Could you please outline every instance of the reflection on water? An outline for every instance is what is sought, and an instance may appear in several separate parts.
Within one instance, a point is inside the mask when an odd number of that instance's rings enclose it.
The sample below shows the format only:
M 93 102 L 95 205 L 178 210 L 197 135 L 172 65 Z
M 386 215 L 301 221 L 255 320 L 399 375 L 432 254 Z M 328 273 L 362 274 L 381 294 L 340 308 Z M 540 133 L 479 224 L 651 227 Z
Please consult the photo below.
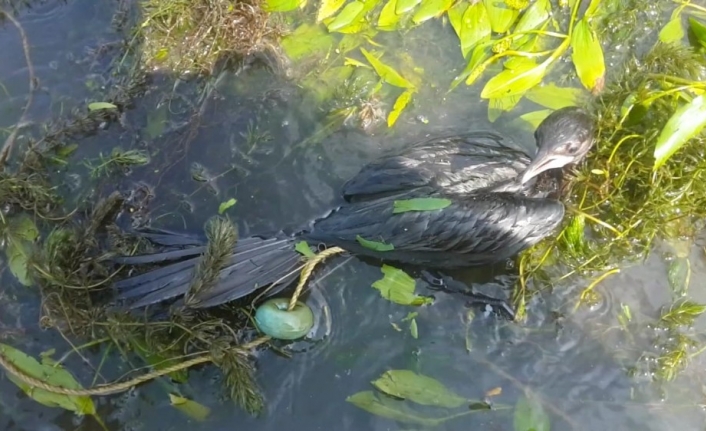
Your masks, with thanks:
M 355 392 L 372 389 L 370 383 L 388 369 L 410 369 L 434 377 L 464 397 L 479 399 L 495 388 L 503 389 L 492 403 L 512 406 L 528 387 L 545 400 L 555 430 L 631 430 L 702 429 L 703 413 L 695 405 L 704 397 L 698 356 L 683 379 L 660 389 L 646 383 L 645 376 L 626 374 L 626 366 L 636 361 L 653 338 L 635 339 L 617 324 L 623 305 L 630 307 L 634 320 L 649 322 L 670 299 L 664 262 L 657 254 L 641 265 L 626 269 L 597 286 L 598 303 L 574 311 L 577 293 L 587 285 L 586 279 L 563 282 L 530 303 L 529 323 L 519 326 L 478 308 L 470 321 L 464 295 L 422 291 L 437 298 L 433 306 L 418 310 L 418 340 L 400 322 L 410 310 L 384 301 L 370 285 L 381 276 L 378 264 L 346 256 L 331 258 L 310 283 L 310 303 L 317 306 L 318 324 L 312 341 L 295 343 L 291 359 L 272 351 L 258 353 L 258 378 L 268 402 L 266 414 L 252 419 L 223 399 L 219 374 L 211 367 L 192 372 L 183 394 L 213 408 L 207 423 L 192 423 L 171 407 L 159 380 L 128 393 L 97 400 L 100 414 L 114 430 L 347 429 L 370 430 L 413 429 L 363 412 L 344 400 Z M 144 147 L 155 155 L 153 163 L 102 187 L 132 189 L 140 181 L 151 186 L 154 223 L 164 227 L 196 231 L 229 197 L 239 200 L 233 212 L 242 235 L 280 229 L 296 229 L 340 203 L 339 186 L 368 160 L 439 131 L 487 128 L 486 109 L 461 88 L 444 101 L 414 108 L 430 122 L 401 121 L 395 133 L 367 135 L 355 130 L 341 130 L 318 144 L 299 146 L 323 119 L 295 86 L 270 75 L 264 66 L 256 64 L 249 68 L 221 75 L 214 88 L 154 75 L 151 90 L 126 116 L 122 124 L 82 141 L 76 158 L 93 157 L 118 145 Z M 102 80 L 101 62 L 91 61 L 85 50 L 119 38 L 110 30 L 111 2 L 78 1 L 51 2 L 21 14 L 42 88 L 29 118 L 38 124 L 70 107 L 82 106 Z M 7 270 L 2 276 L 0 338 L 35 355 L 53 345 L 62 351 L 67 344 L 56 333 L 37 330 L 38 300 L 36 292 L 16 286 Z M 66 413 L 34 404 L 4 378 L 0 380 L 0 428 L 7 431 L 100 429 L 92 419 L 77 419 Z M 7 92 L 0 93 L 0 127 L 13 125 L 26 98 L 26 69 L 17 32 L 7 24 L 0 31 L 4 57 L 0 65 L 0 80 Z M 504 412 L 481 412 L 447 422 L 438 429 L 512 430 L 512 415 Z M 503 267 L 469 270 L 461 279 L 482 289 L 512 286 Z M 701 250 L 693 248 L 692 288 L 696 288 L 706 273 Z M 534 142 L 529 131 L 502 129 L 529 150 Z M 88 363 L 74 357 L 66 364 L 80 376 L 95 373 Z M 194 105 L 200 106 L 204 115 L 194 130 L 189 120 Z M 451 49 L 440 52 L 427 49 L 414 55 L 450 56 Z M 105 366 L 123 370 L 127 365 L 112 357 Z M 100 363 L 101 351 L 88 354 L 90 364 Z M 195 138 L 186 145 L 184 137 L 195 131 Z M 193 181 L 196 169 L 201 181 Z

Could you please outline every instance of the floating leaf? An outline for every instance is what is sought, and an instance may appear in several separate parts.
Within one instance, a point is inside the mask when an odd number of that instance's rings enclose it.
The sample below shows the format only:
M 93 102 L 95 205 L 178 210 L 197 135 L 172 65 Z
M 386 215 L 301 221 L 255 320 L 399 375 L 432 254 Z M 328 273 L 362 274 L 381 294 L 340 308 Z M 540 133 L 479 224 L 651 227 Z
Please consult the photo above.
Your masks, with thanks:
M 529 124 L 533 131 L 540 125 L 542 121 L 554 111 L 550 109 L 546 109 L 544 110 L 540 110 L 531 112 L 518 117 Z
M 232 198 L 227 201 L 223 202 L 219 205 L 218 214 L 222 214 L 227 210 L 235 205 L 237 201 L 235 198 Z
M 296 61 L 314 54 L 320 54 L 324 55 L 335 46 L 335 38 L 319 25 L 303 24 L 296 29 L 290 34 L 281 39 L 280 45 L 290 59 Z
M 512 33 L 520 33 L 535 30 L 548 20 L 550 15 L 551 7 L 549 0 L 536 0 L 522 15 Z
M 405 14 L 405 13 L 410 11 L 416 7 L 422 0 L 398 0 L 395 8 L 395 12 L 399 15 Z
M 397 3 L 397 0 L 389 0 L 385 5 L 381 11 L 378 20 L 377 26 L 384 30 L 394 30 L 396 27 L 402 15 L 398 15 L 395 11 Z
M 662 166 L 674 153 L 703 129 L 706 124 L 706 109 L 705 96 L 702 95 L 695 98 L 689 103 L 683 105 L 677 109 L 667 122 L 658 137 L 654 152 L 655 161 L 654 168 L 655 170 Z
M 406 90 L 397 98 L 394 105 L 392 110 L 388 116 L 387 123 L 388 123 L 388 127 L 392 127 L 394 125 L 402 111 L 404 110 L 412 98 L 413 92 L 412 90 Z
M 416 319 L 412 319 L 410 323 L 409 330 L 410 328 L 410 333 L 413 338 L 418 339 L 418 328 L 417 324 Z
M 92 111 L 107 109 L 117 109 L 117 106 L 111 103 L 107 102 L 95 102 L 88 104 L 88 108 L 91 112 Z
M 684 28 L 683 30 L 681 15 L 677 13 L 677 16 L 672 18 L 662 29 L 659 34 L 659 40 L 664 43 L 671 43 L 679 41 L 684 37 Z
M 545 75 L 550 62 L 548 60 L 538 65 L 534 66 L 530 64 L 514 69 L 504 70 L 489 80 L 486 84 L 481 93 L 482 98 L 490 99 L 522 94 L 541 82 Z
M 358 235 L 357 234 L 356 239 L 358 243 L 367 248 L 378 251 L 389 251 L 394 250 L 394 245 L 365 239 Z
M 332 16 L 342 7 L 346 0 L 322 0 L 321 4 L 317 13 L 317 22 L 320 22 L 327 18 Z
M 394 205 L 393 214 L 402 213 L 412 211 L 431 211 L 446 208 L 452 204 L 451 200 L 443 198 L 412 198 L 414 199 L 400 200 L 395 200 Z
M 461 29 L 459 37 L 463 56 L 467 57 L 470 52 L 478 43 L 487 39 L 491 34 L 491 28 L 487 10 L 484 3 L 480 2 L 468 6 L 462 18 Z
M 490 99 L 488 109 L 488 118 L 491 123 L 496 121 L 502 113 L 512 110 L 519 102 L 522 98 L 522 94 L 499 98 Z
M 465 398 L 459 396 L 445 387 L 442 383 L 437 380 L 430 377 L 418 374 L 410 370 L 388 370 L 379 378 L 371 383 L 380 391 L 397 398 L 408 400 L 421 405 L 455 408 L 465 404 L 468 402 Z
M 421 6 L 415 13 L 412 18 L 412 20 L 415 24 L 419 24 L 432 18 L 439 17 L 451 7 L 455 0 L 424 0 Z
M 542 405 L 535 396 L 529 394 L 520 398 L 517 402 L 514 412 L 514 431 L 550 431 L 550 420 Z
M 706 25 L 705 25 L 699 21 L 692 17 L 689 17 L 689 22 L 690 28 L 697 40 L 702 46 L 702 47 L 706 47 Z
M 295 9 L 304 3 L 304 0 L 265 0 L 263 5 L 263 9 L 268 12 L 283 12 L 290 11 Z
M 210 414 L 210 409 L 195 401 L 187 399 L 171 393 L 169 395 L 171 405 L 181 411 L 188 416 L 198 421 L 203 421 L 207 419 Z
M 369 52 L 365 48 L 361 48 L 362 53 L 375 70 L 378 75 L 388 84 L 399 87 L 409 89 L 414 89 L 413 84 L 399 74 L 396 70 L 384 63 Z
M 298 241 L 295 247 L 295 250 L 306 257 L 309 258 L 315 257 L 316 255 L 315 253 L 311 251 L 311 249 L 309 245 L 306 241 Z
M 463 20 L 463 16 L 466 10 L 471 6 L 465 2 L 458 2 L 447 11 L 447 16 L 452 27 L 459 38 L 461 37 L 461 31 Z
M 506 33 L 519 16 L 519 10 L 508 7 L 508 6 L 504 0 L 484 0 L 484 3 L 487 10 L 490 23 L 493 32 L 500 33 Z
M 605 75 L 605 66 L 603 50 L 595 32 L 584 17 L 575 25 L 571 41 L 572 51 L 572 59 L 578 76 L 583 85 L 594 94 L 603 90 Z
M 577 106 L 583 93 L 582 89 L 569 87 L 559 87 L 552 83 L 534 87 L 526 93 L 526 98 L 544 107 L 556 110 L 569 106 Z
M 419 296 L 414 293 L 415 287 L 415 280 L 403 271 L 394 267 L 388 265 L 384 265 L 381 269 L 384 275 L 383 279 L 378 280 L 372 284 L 372 287 L 379 290 L 381 295 L 392 302 L 403 305 L 408 305 L 419 306 L 433 302 L 432 298 Z
M 352 23 L 357 20 L 364 8 L 364 4 L 360 1 L 354 1 L 347 4 L 334 20 L 327 25 L 328 31 L 335 31 L 344 28 Z
M 81 386 L 69 372 L 59 365 L 51 365 L 43 363 L 8 345 L 0 344 L 0 353 L 9 361 L 29 376 L 39 379 L 50 385 L 70 389 L 83 389 Z M 92 415 L 96 413 L 95 406 L 90 397 L 55 394 L 39 388 L 32 387 L 18 379 L 13 374 L 7 373 L 8 378 L 31 398 L 43 405 L 51 407 L 60 407 L 81 415 Z
M 399 401 L 392 400 L 384 396 L 378 397 L 373 391 L 362 391 L 348 397 L 346 401 L 360 408 L 378 416 L 404 423 L 414 424 L 429 427 L 437 426 L 442 420 L 430 419 L 419 416 L 413 411 Z

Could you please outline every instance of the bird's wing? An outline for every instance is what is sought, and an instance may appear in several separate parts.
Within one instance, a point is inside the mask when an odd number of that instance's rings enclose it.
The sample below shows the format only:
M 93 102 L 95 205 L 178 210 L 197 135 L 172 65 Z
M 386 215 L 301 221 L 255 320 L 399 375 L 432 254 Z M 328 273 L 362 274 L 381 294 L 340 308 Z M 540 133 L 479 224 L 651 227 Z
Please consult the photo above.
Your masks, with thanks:
M 532 245 L 551 233 L 562 220 L 564 212 L 563 203 L 554 200 L 530 198 L 510 193 L 496 193 L 476 194 L 460 199 L 456 196 L 446 208 L 427 211 L 413 211 L 393 214 L 394 201 L 420 197 L 444 197 L 437 195 L 413 192 L 366 202 L 358 202 L 344 206 L 325 219 L 316 222 L 310 235 L 312 239 L 339 246 L 350 251 L 382 258 L 423 263 L 427 257 L 432 264 L 441 257 L 456 256 L 466 256 L 460 260 L 480 263 L 499 260 L 511 256 Z M 394 250 L 377 252 L 360 244 L 357 239 L 358 235 L 364 239 L 394 245 Z
M 522 152 L 507 146 L 499 136 L 486 132 L 476 132 L 450 137 L 433 138 L 415 145 L 401 153 L 380 158 L 364 166 L 357 175 L 350 179 L 343 187 L 343 196 L 349 201 L 361 200 L 386 194 L 391 194 L 426 186 L 442 188 L 448 193 L 465 193 L 490 187 L 514 178 L 526 168 L 529 158 Z

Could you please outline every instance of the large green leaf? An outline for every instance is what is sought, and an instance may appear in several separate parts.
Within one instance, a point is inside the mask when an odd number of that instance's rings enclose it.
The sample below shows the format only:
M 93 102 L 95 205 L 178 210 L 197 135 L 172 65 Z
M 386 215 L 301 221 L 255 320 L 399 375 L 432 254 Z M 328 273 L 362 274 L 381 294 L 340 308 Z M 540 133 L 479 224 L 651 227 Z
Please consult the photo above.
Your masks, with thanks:
M 335 45 L 335 39 L 323 28 L 319 25 L 305 23 L 300 26 L 290 34 L 282 38 L 280 44 L 283 49 L 289 58 L 295 61 L 316 54 L 324 55 Z
M 348 397 L 346 401 L 360 408 L 378 416 L 404 423 L 419 425 L 425 427 L 430 427 L 437 426 L 440 421 L 434 419 L 422 417 L 399 401 L 390 399 L 385 396 L 378 397 L 373 391 L 362 391 Z
M 516 20 L 519 15 L 519 10 L 509 7 L 504 0 L 483 0 L 484 3 L 487 10 L 492 30 L 497 33 L 506 33 Z
M 658 169 L 680 148 L 699 133 L 700 133 L 706 124 L 706 100 L 703 94 L 695 98 L 690 102 L 678 108 L 668 121 L 662 130 L 657 140 L 654 152 L 655 161 L 654 165 L 654 169 Z
M 572 51 L 572 59 L 578 76 L 583 85 L 589 90 L 594 93 L 602 91 L 604 85 L 605 73 L 605 65 L 602 47 L 596 33 L 591 27 L 590 23 L 584 18 L 578 22 L 574 28 L 571 41 Z
M 265 0 L 263 7 L 264 10 L 270 12 L 284 12 L 293 10 L 297 8 L 303 4 L 305 0 Z
M 352 24 L 361 16 L 364 9 L 364 3 L 356 0 L 346 5 L 343 9 L 336 17 L 336 18 L 327 25 L 328 31 L 336 31 Z
M 317 13 L 317 22 L 320 22 L 327 18 L 332 16 L 342 7 L 346 0 L 322 0 L 322 1 Z
M 536 397 L 529 394 L 526 396 L 522 396 L 518 401 L 515 407 L 514 418 L 514 431 L 549 431 L 551 426 L 550 420 L 542 405 Z
M 682 23 L 682 19 L 681 14 L 678 14 L 670 20 L 662 29 L 659 34 L 659 41 L 666 43 L 671 43 L 680 41 L 684 36 L 684 31 Z
M 69 372 L 59 365 L 39 362 L 21 351 L 5 344 L 0 344 L 0 353 L 10 362 L 28 375 L 41 380 L 50 385 L 70 389 L 82 389 L 82 387 Z M 96 413 L 95 406 L 90 397 L 55 394 L 42 389 L 31 387 L 8 372 L 8 378 L 31 398 L 43 405 L 51 407 L 59 407 L 83 415 L 92 415 Z
M 415 24 L 419 24 L 429 19 L 441 16 L 445 12 L 451 7 L 455 0 L 424 0 L 421 5 L 413 15 L 412 20 Z
M 401 113 L 406 107 L 409 103 L 411 99 L 413 94 L 413 90 L 406 90 L 397 98 L 394 105 L 392 110 L 389 114 L 387 119 L 388 127 L 392 127 L 394 125 Z
M 419 306 L 433 302 L 432 298 L 417 296 L 415 293 L 415 280 L 403 271 L 397 268 L 388 265 L 384 265 L 381 269 L 384 275 L 383 279 L 378 280 L 372 284 L 372 287 L 380 291 L 381 296 L 397 304 Z
M 439 381 L 430 377 L 418 374 L 410 370 L 388 370 L 379 378 L 371 383 L 380 391 L 397 398 L 408 400 L 421 405 L 455 408 L 468 403 L 468 401 L 447 388 Z
M 508 69 L 504 70 L 489 80 L 486 84 L 481 93 L 481 97 L 488 99 L 507 97 L 515 95 L 519 95 L 525 92 L 540 83 L 544 77 L 550 64 L 550 60 L 547 60 L 537 66 L 529 63 L 513 69 Z
M 403 77 L 394 69 L 390 66 L 384 63 L 364 48 L 361 48 L 361 52 L 372 66 L 378 75 L 387 83 L 401 88 L 410 89 L 414 89 L 414 85 L 409 81 Z
M 397 0 L 389 0 L 382 9 L 379 15 L 377 25 L 381 30 L 391 31 L 396 29 L 397 25 L 400 21 L 401 15 L 398 15 L 395 11 Z
M 512 33 L 521 33 L 536 29 L 549 19 L 551 10 L 551 5 L 549 0 L 536 0 L 522 15 Z
M 559 87 L 553 83 L 534 87 L 526 93 L 526 98 L 544 107 L 556 110 L 565 107 L 578 105 L 581 97 L 584 93 L 581 89 L 570 87 Z
M 480 42 L 491 36 L 491 28 L 487 10 L 484 3 L 478 2 L 468 7 L 462 17 L 461 32 L 459 37 L 463 56 L 467 57 L 471 50 Z

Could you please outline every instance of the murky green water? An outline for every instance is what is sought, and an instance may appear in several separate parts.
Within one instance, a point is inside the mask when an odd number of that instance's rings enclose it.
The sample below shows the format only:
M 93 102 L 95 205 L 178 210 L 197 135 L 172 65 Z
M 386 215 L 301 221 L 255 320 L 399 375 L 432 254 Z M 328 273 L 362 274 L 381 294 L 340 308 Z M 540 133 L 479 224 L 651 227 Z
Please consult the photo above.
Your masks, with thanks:
M 250 417 L 225 400 L 219 375 L 211 366 L 192 373 L 184 394 L 213 409 L 209 421 L 202 423 L 192 421 L 171 407 L 162 382 L 150 383 L 128 393 L 96 399 L 99 414 L 111 430 L 387 430 L 419 428 L 370 415 L 344 401 L 351 394 L 371 389 L 370 382 L 389 369 L 410 369 L 434 377 L 464 397 L 481 398 L 496 387 L 503 390 L 492 402 L 511 407 L 528 387 L 545 399 L 553 430 L 704 430 L 704 361 L 697 355 L 682 376 L 669 385 L 653 386 L 645 372 L 627 373 L 644 350 L 652 350 L 656 333 L 648 329 L 627 333 L 617 322 L 623 305 L 631 307 L 634 326 L 646 326 L 672 298 L 661 248 L 643 264 L 627 268 L 596 286 L 600 302 L 574 311 L 577 295 L 591 280 L 557 282 L 553 290 L 530 303 L 528 323 L 517 325 L 475 307 L 475 317 L 469 322 L 464 296 L 422 291 L 437 296 L 434 306 L 418 310 L 419 339 L 393 328 L 410 310 L 384 301 L 370 285 L 381 276 L 378 264 L 347 257 L 332 258 L 313 280 L 310 301 L 320 313 L 319 338 L 312 343 L 297 343 L 292 359 L 267 351 L 259 353 L 257 377 L 267 400 L 267 411 L 259 418 Z M 317 145 L 299 146 L 323 119 L 295 86 L 271 75 L 265 67 L 259 65 L 224 74 L 206 99 L 200 97 L 210 90 L 198 82 L 179 82 L 158 73 L 151 77 L 151 89 L 122 120 L 92 137 L 81 140 L 73 161 L 109 152 L 114 147 L 145 149 L 156 155 L 150 165 L 100 183 L 102 190 L 133 190 L 143 183 L 155 194 L 150 206 L 159 226 L 198 232 L 220 203 L 232 197 L 238 200 L 234 213 L 242 236 L 283 228 L 296 229 L 340 203 L 338 188 L 366 162 L 381 154 L 440 131 L 489 128 L 485 104 L 464 88 L 444 98 L 417 101 L 413 114 L 399 124 L 394 134 L 367 135 L 350 129 L 337 132 Z M 116 1 L 71 0 L 46 2 L 18 15 L 28 37 L 40 87 L 29 115 L 30 123 L 41 123 L 72 108 L 85 106 L 104 82 L 110 51 L 103 55 L 87 51 L 121 39 L 110 26 Z M 35 355 L 53 346 L 62 354 L 69 347 L 57 333 L 38 330 L 39 301 L 37 292 L 18 285 L 2 263 L 0 339 Z M 99 430 L 92 418 L 78 419 L 59 409 L 44 407 L 27 398 L 6 377 L 0 377 L 0 430 Z M 27 71 L 17 30 L 7 22 L 0 29 L 0 131 L 16 123 L 27 96 Z M 449 430 L 512 430 L 512 414 L 502 410 L 462 416 L 437 428 Z M 433 73 L 453 63 L 456 47 L 431 45 L 422 36 L 404 47 Z M 512 288 L 512 272 L 497 266 L 458 274 L 463 281 L 494 293 Z M 691 298 L 706 302 L 706 270 L 701 247 L 691 247 Z M 88 363 L 74 356 L 66 365 L 88 386 L 103 352 L 86 352 Z M 533 148 L 532 132 L 498 122 L 493 126 L 526 148 Z M 68 189 L 81 190 L 87 170 L 78 164 L 68 182 Z M 190 129 L 188 120 L 196 104 L 205 113 L 197 129 Z M 114 356 L 103 366 L 126 371 L 129 367 Z M 202 184 L 191 179 L 195 169 L 213 180 Z M 185 137 L 192 130 L 196 135 L 187 145 Z M 698 336 L 704 325 L 701 319 L 694 330 Z M 450 29 L 432 28 L 430 34 Z

